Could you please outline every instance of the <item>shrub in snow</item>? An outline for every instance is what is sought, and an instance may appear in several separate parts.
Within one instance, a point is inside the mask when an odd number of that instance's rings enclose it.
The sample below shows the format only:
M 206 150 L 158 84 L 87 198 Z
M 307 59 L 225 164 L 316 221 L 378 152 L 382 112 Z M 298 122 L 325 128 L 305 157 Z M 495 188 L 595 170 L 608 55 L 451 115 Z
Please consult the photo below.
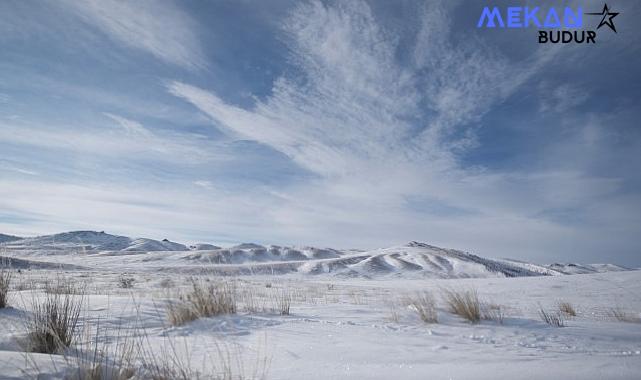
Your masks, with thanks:
M 134 277 L 131 276 L 121 275 L 118 280 L 118 286 L 121 288 L 126 289 L 133 288 L 134 283 L 135 281 Z

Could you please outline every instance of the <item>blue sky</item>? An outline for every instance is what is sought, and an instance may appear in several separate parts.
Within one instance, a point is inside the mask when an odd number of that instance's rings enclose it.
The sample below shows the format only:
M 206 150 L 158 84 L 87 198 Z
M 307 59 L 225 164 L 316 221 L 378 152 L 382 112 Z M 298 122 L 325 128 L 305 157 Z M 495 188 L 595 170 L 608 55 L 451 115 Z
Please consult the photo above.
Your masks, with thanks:
M 323 1 L 179 1 L 60 1 L 0 1 L 0 232 L 27 235 L 83 229 L 192 242 L 307 244 L 345 248 L 372 248 L 419 240 L 493 257 L 508 257 L 540 262 L 573 261 L 641 265 L 641 128 L 641 47 L 639 23 L 641 5 L 633 1 L 611 2 L 618 34 L 601 27 L 596 45 L 539 45 L 534 30 L 477 29 L 476 24 L 483 5 L 508 6 L 509 2 Z M 587 13 L 600 11 L 604 3 L 590 2 L 522 2 L 529 6 L 581 5 Z

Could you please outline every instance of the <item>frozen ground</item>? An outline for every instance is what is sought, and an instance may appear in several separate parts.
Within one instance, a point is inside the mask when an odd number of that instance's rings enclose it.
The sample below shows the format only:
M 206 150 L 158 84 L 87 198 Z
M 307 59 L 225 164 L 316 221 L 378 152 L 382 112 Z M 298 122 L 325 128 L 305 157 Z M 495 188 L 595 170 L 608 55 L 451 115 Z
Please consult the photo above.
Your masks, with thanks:
M 110 353 L 128 337 L 146 342 L 145 347 L 161 358 L 169 351 L 196 370 L 207 374 L 224 372 L 249 378 L 288 379 L 391 379 L 548 379 L 641 379 L 641 323 L 619 321 L 610 314 L 615 309 L 626 312 L 633 320 L 638 319 L 641 308 L 641 271 L 637 270 L 569 275 L 506 277 L 505 273 L 479 271 L 479 267 L 459 257 L 450 258 L 451 270 L 458 277 L 481 277 L 445 279 L 423 273 L 420 277 L 409 267 L 407 277 L 397 268 L 383 276 L 364 276 L 364 267 L 358 276 L 337 276 L 330 273 L 310 274 L 299 270 L 279 275 L 239 275 L 220 277 L 220 270 L 197 272 L 193 268 L 243 264 L 182 263 L 183 255 L 194 255 L 193 251 L 170 252 L 85 254 L 67 249 L 50 250 L 5 249 L 3 256 L 19 258 L 20 273 L 14 273 L 9 308 L 0 309 L 0 379 L 42 378 L 66 378 L 77 364 L 72 355 L 24 354 L 19 343 L 25 338 L 25 324 L 33 304 L 58 284 L 71 283 L 84 290 L 81 331 L 74 349 L 91 350 L 97 340 L 101 351 Z M 200 319 L 179 327 L 168 325 L 164 305 L 189 288 L 192 276 L 213 281 L 221 279 L 235 284 L 238 297 L 238 312 L 234 315 Z M 500 306 L 505 314 L 503 322 L 488 319 L 473 325 L 447 311 L 441 296 L 443 289 L 476 289 L 482 301 Z M 425 324 L 403 300 L 421 291 L 430 291 L 437 301 L 439 323 Z M 556 310 L 560 301 L 570 302 L 578 312 L 575 317 L 566 316 L 566 327 L 553 327 L 541 322 L 539 309 Z M 290 315 L 279 315 L 279 303 L 284 293 L 292 299 Z M 134 280 L 132 289 L 118 288 L 124 272 Z M 393 262 L 385 257 L 369 270 L 375 271 Z M 359 256 L 364 252 L 336 254 Z M 335 260 L 335 256 L 312 259 Z

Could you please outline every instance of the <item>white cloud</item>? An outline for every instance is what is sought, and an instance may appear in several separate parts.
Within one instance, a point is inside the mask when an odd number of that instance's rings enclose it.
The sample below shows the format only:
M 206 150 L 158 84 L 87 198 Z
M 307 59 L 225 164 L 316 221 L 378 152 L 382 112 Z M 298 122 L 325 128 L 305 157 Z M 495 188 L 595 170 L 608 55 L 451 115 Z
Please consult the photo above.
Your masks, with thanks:
M 462 129 L 466 123 L 479 117 L 494 103 L 509 95 L 527 76 L 523 74 L 509 75 L 507 59 L 485 47 L 474 45 L 452 45 L 446 41 L 448 25 L 439 8 L 426 10 L 422 28 L 417 36 L 412 65 L 402 65 L 397 58 L 398 38 L 381 29 L 365 2 L 340 2 L 335 6 L 327 6 L 318 1 L 298 6 L 284 26 L 291 53 L 291 60 L 302 73 L 302 77 L 281 76 L 274 84 L 272 96 L 249 110 L 227 104 L 216 94 L 182 82 L 172 82 L 167 86 L 170 92 L 189 101 L 213 119 L 232 136 L 258 141 L 286 154 L 301 166 L 326 178 L 328 188 L 351 194 L 363 186 L 380 199 L 393 197 L 400 204 L 407 195 L 427 192 L 439 199 L 448 196 L 446 187 L 468 175 L 457 164 L 456 152 L 474 139 L 472 131 Z M 425 104 L 430 105 L 429 114 L 417 120 Z M 440 35 L 431 32 L 435 22 L 440 22 Z M 461 137 L 453 139 L 453 132 L 458 128 Z M 537 65 L 524 70 L 533 73 Z M 487 88 L 499 89 L 488 94 Z
M 25 169 L 14 165 L 8 162 L 4 162 L 3 160 L 0 160 L 0 170 L 3 170 L 21 174 L 23 174 L 31 176 L 36 176 L 40 174 L 37 171 Z
M 75 127 L 69 124 L 65 128 L 39 123 L 13 123 L 0 121 L 0 143 L 16 144 L 77 152 L 92 155 L 118 157 L 129 156 L 133 158 L 141 158 L 140 153 L 146 153 L 145 158 L 176 163 L 202 163 L 228 159 L 224 152 L 213 148 L 217 145 L 199 135 L 171 131 L 159 133 L 155 133 L 148 129 L 138 122 L 110 113 L 104 113 L 107 119 L 116 123 L 103 128 L 104 123 L 98 121 L 92 126 Z
M 168 92 L 196 106 L 232 139 L 250 139 L 277 150 L 314 175 L 294 183 L 248 187 L 227 192 L 217 187 L 228 179 L 212 180 L 212 170 L 194 171 L 194 178 L 133 186 L 123 183 L 55 183 L 6 178 L 0 179 L 0 208 L 38 218 L 40 231 L 81 228 L 103 229 L 118 233 L 185 239 L 214 233 L 230 240 L 255 240 L 271 243 L 295 243 L 367 248 L 418 239 L 488 255 L 542 257 L 541 251 L 553 256 L 566 249 L 626 248 L 626 241 L 602 237 L 603 227 L 577 228 L 574 224 L 557 220 L 564 209 L 580 209 L 585 220 L 598 220 L 607 226 L 617 215 L 603 211 L 608 204 L 621 211 L 628 202 L 610 196 L 622 185 L 617 179 L 593 177 L 574 165 L 521 173 L 494 172 L 484 168 L 468 168 L 460 165 L 460 154 L 476 143 L 474 123 L 489 110 L 512 94 L 554 56 L 557 48 L 535 51 L 523 61 L 515 61 L 473 37 L 452 39 L 447 9 L 431 2 L 420 14 L 420 23 L 408 39 L 383 28 L 365 1 L 326 3 L 317 1 L 298 5 L 282 26 L 291 66 L 275 81 L 270 95 L 258 100 L 254 107 L 244 108 L 227 103 L 221 95 L 178 80 L 167 83 Z M 66 126 L 4 122 L 0 126 L 0 141 L 91 154 L 130 158 L 145 157 L 165 163 L 186 162 L 204 163 L 220 158 L 219 148 L 201 137 L 153 128 L 123 115 L 157 117 L 158 103 L 138 100 L 50 83 L 57 91 L 116 105 L 96 108 L 114 111 L 103 114 L 106 125 Z M 194 23 L 168 2 L 150 4 L 145 2 L 65 3 L 88 23 L 130 47 L 145 51 L 167 62 L 193 69 L 206 65 L 194 34 Z M 596 127 L 583 129 L 585 144 L 596 144 L 603 131 Z M 422 211 L 420 202 L 442 206 L 441 212 Z M 170 112 L 172 124 L 179 125 L 183 113 Z M 639 212 L 625 220 L 628 226 L 637 225 Z M 399 50 L 400 40 L 415 42 Z
M 172 2 L 100 0 L 75 1 L 71 0 L 65 0 L 60 3 L 78 15 L 89 24 L 98 28 L 116 41 L 123 43 L 130 47 L 147 52 L 164 61 L 191 69 L 197 69 L 206 67 L 206 60 L 195 31 L 197 27 L 193 19 Z
M 298 6 L 283 26 L 297 76 L 284 76 L 275 81 L 271 96 L 247 110 L 228 104 L 215 93 L 178 81 L 167 84 L 169 92 L 188 101 L 210 117 L 232 137 L 255 140 L 284 153 L 301 166 L 318 175 L 319 179 L 271 193 L 283 201 L 278 208 L 270 208 L 275 222 L 286 228 L 290 235 L 315 241 L 319 236 L 330 236 L 342 243 L 370 245 L 375 241 L 428 238 L 446 245 L 482 250 L 494 247 L 501 252 L 523 248 L 529 241 L 533 250 L 561 243 L 569 236 L 584 235 L 581 231 L 542 216 L 546 210 L 567 207 L 580 207 L 614 192 L 620 184 L 615 180 L 588 177 L 579 171 L 566 170 L 523 173 L 492 173 L 482 168 L 468 169 L 458 165 L 458 154 L 474 144 L 474 127 L 469 127 L 494 105 L 508 97 L 550 60 L 557 49 L 535 51 L 526 62 L 514 62 L 480 41 L 453 43 L 449 38 L 449 23 L 444 10 L 434 5 L 425 9 L 409 66 L 398 61 L 398 37 L 382 30 L 365 2 L 338 2 L 335 7 L 316 1 Z M 463 212 L 436 216 L 408 208 L 408 197 L 426 199 Z
M 543 112 L 553 111 L 557 113 L 562 113 L 567 111 L 584 103 L 589 98 L 589 94 L 586 89 L 566 83 L 556 86 L 549 83 L 542 83 L 539 87 L 540 110 Z
M 210 190 L 214 188 L 213 184 L 211 181 L 205 180 L 198 180 L 193 182 L 194 185 Z

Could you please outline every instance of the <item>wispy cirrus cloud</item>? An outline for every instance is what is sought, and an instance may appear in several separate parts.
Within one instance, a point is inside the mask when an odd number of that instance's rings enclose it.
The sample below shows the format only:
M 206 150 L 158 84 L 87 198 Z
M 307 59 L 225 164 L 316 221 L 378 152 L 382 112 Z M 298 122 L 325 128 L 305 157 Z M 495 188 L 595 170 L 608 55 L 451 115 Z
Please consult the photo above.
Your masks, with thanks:
M 284 19 L 268 5 L 257 11 L 243 3 L 197 2 L 42 2 L 42 8 L 27 2 L 0 2 L 0 44 L 6 53 L 0 65 L 0 92 L 9 96 L 4 104 L 0 98 L 0 175 L 0 231 L 18 233 L 38 233 L 80 228 L 106 229 L 118 233 L 174 239 L 244 241 L 370 248 L 419 239 L 493 256 L 506 256 L 543 261 L 562 259 L 589 261 L 605 252 L 616 251 L 628 259 L 637 253 L 641 208 L 635 164 L 640 153 L 637 123 L 636 76 L 616 54 L 630 50 L 629 32 L 604 37 L 597 50 L 584 46 L 543 46 L 536 43 L 532 30 L 479 30 L 475 28 L 476 8 L 463 2 L 407 2 L 401 7 L 383 2 L 336 0 L 282 4 L 291 8 Z M 196 24 L 200 14 L 218 22 Z M 608 68 L 608 76 L 588 72 L 603 67 Z M 621 32 L 633 28 L 622 23 Z
M 589 97 L 588 91 L 579 87 L 567 84 L 563 84 L 555 86 L 549 83 L 541 83 L 538 89 L 541 93 L 540 100 L 540 108 L 541 112 L 553 111 L 558 113 L 562 113 L 578 106 L 587 101 Z
M 360 1 L 327 5 L 318 1 L 298 5 L 284 24 L 283 30 L 290 49 L 290 64 L 296 68 L 292 74 L 275 79 L 272 95 L 249 110 L 225 103 L 216 93 L 177 80 L 168 84 L 170 93 L 189 101 L 213 119 L 232 136 L 252 139 L 268 145 L 286 154 L 302 166 L 317 173 L 329 176 L 362 172 L 362 166 L 417 164 L 425 171 L 424 163 L 428 161 L 430 170 L 449 170 L 455 168 L 456 154 L 474 142 L 474 129 L 468 124 L 479 119 L 495 104 L 511 94 L 553 56 L 555 50 L 536 51 L 525 62 L 514 62 L 482 41 L 467 42 L 462 38 L 459 43 L 449 42 L 450 24 L 446 9 L 437 3 L 421 7 L 420 26 L 406 57 L 399 59 L 400 35 L 382 29 L 367 3 Z
M 57 3 L 77 15 L 88 24 L 100 30 L 116 41 L 124 44 L 132 48 L 146 52 L 166 62 L 190 69 L 201 69 L 207 66 L 205 55 L 196 33 L 197 26 L 192 17 L 172 2 L 100 0 L 76 1 L 65 1 Z
M 385 189 L 399 197 L 432 187 L 437 192 L 438 185 L 430 185 L 439 177 L 446 179 L 459 178 L 467 174 L 458 166 L 456 154 L 473 139 L 473 130 L 467 124 L 481 116 L 494 103 L 509 95 L 545 61 L 537 55 L 533 64 L 510 75 L 510 60 L 487 47 L 465 43 L 454 45 L 447 41 L 448 19 L 439 6 L 425 7 L 415 45 L 410 49 L 409 64 L 400 62 L 398 56 L 399 36 L 382 30 L 366 2 L 340 2 L 332 7 L 316 1 L 297 6 L 282 28 L 291 51 L 290 62 L 298 75 L 282 76 L 275 81 L 271 96 L 250 110 L 225 103 L 217 94 L 192 85 L 176 81 L 168 84 L 169 91 L 195 105 L 232 136 L 258 141 L 286 154 L 301 166 L 332 181 L 344 181 L 356 187 L 359 181 Z M 497 90 L 488 95 L 487 87 Z M 391 186 L 390 179 L 399 179 Z
M 481 40 L 452 39 L 447 7 L 432 3 L 423 7 L 413 46 L 404 46 L 405 56 L 399 52 L 401 37 L 382 28 L 366 2 L 340 2 L 329 4 L 313 1 L 297 6 L 283 25 L 284 39 L 289 45 L 291 71 L 275 80 L 271 95 L 248 109 L 227 103 L 213 91 L 179 81 L 167 83 L 168 92 L 188 101 L 211 118 L 216 126 L 233 138 L 252 139 L 284 153 L 300 166 L 318 175 L 317 179 L 275 193 L 283 202 L 273 212 L 274 220 L 295 231 L 316 231 L 321 227 L 329 229 L 322 234 L 333 235 L 344 229 L 355 231 L 352 240 L 370 240 L 372 235 L 398 238 L 427 231 L 447 241 L 464 242 L 465 237 L 456 238 L 452 231 L 458 229 L 474 239 L 476 247 L 495 245 L 501 238 L 507 247 L 517 247 L 522 240 L 550 239 L 559 243 L 563 236 L 579 232 L 549 217 L 548 210 L 579 209 L 616 191 L 621 186 L 619 181 L 590 175 L 572 168 L 523 172 L 495 172 L 479 167 L 466 167 L 460 163 L 460 155 L 475 146 L 478 120 L 495 105 L 509 97 L 550 61 L 559 49 L 536 49 L 523 60 L 510 58 Z M 438 216 L 415 212 L 421 205 L 416 203 L 440 205 Z
M 5 143 L 82 153 L 93 156 L 120 157 L 127 155 L 133 158 L 138 157 L 142 154 L 147 154 L 146 159 L 153 159 L 164 161 L 193 163 L 219 160 L 225 158 L 224 153 L 212 149 L 213 144 L 200 135 L 173 131 L 160 132 L 154 132 L 136 121 L 110 113 L 104 113 L 105 119 L 113 123 L 98 122 L 93 126 L 58 128 L 42 123 L 26 122 L 20 123 L 4 121 L 0 121 L 0 143 Z

